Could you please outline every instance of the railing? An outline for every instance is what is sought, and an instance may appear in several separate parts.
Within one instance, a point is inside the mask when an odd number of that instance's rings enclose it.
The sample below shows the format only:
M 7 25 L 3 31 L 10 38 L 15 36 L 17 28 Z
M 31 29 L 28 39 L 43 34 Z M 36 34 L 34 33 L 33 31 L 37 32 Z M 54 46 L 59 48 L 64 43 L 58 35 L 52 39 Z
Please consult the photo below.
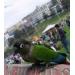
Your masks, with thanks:
M 42 68 L 43 70 L 41 72 L 41 68 L 37 67 L 30 67 L 30 65 L 5 65 L 4 68 L 4 75 L 70 75 L 70 66 L 68 65 L 59 65 L 52 67 L 46 68 Z

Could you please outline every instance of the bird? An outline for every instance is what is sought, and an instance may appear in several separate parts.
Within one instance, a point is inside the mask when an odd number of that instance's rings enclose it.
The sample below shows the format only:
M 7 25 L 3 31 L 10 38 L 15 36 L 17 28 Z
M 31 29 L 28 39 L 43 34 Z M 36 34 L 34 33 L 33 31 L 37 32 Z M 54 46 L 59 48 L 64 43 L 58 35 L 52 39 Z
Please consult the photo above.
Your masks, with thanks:
M 14 52 L 15 54 L 18 53 L 22 56 L 23 60 L 28 62 L 36 64 L 45 63 L 49 63 L 62 64 L 68 64 L 70 63 L 66 60 L 67 54 L 66 53 L 62 53 L 62 52 L 55 51 L 47 46 L 48 45 L 42 44 L 34 44 L 33 46 L 32 41 L 26 40 L 18 40 L 20 41 L 16 41 L 13 46 L 14 48 L 15 46 L 15 51 Z

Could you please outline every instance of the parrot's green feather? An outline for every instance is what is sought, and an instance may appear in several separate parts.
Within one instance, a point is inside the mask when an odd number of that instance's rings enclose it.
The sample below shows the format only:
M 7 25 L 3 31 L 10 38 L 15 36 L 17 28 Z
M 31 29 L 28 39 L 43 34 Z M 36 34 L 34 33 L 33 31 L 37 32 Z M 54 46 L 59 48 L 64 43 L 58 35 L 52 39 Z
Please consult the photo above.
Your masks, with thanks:
M 48 48 L 43 45 L 35 45 L 32 51 L 32 57 L 37 59 L 41 61 L 46 61 L 47 62 L 51 61 L 59 56 L 59 53 L 55 52 L 51 49 Z

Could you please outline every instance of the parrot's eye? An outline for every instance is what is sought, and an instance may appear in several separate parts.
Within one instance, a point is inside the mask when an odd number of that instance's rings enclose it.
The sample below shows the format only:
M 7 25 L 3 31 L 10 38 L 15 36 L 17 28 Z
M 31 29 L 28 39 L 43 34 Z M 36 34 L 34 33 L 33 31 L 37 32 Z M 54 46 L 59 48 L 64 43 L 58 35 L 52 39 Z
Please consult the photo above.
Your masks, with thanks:
M 24 44 L 20 44 L 20 48 L 24 48 Z

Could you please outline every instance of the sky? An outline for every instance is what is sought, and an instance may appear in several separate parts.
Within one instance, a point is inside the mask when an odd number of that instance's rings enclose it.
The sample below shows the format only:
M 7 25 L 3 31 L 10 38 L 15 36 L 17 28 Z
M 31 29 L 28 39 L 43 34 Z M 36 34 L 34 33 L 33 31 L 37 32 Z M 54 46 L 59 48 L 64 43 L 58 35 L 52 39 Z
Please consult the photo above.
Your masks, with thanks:
M 4 3 L 4 31 L 8 30 L 6 29 L 12 26 L 18 22 L 24 17 L 34 11 L 36 7 L 37 6 L 41 5 L 50 1 L 51 0 L 5 0 Z

